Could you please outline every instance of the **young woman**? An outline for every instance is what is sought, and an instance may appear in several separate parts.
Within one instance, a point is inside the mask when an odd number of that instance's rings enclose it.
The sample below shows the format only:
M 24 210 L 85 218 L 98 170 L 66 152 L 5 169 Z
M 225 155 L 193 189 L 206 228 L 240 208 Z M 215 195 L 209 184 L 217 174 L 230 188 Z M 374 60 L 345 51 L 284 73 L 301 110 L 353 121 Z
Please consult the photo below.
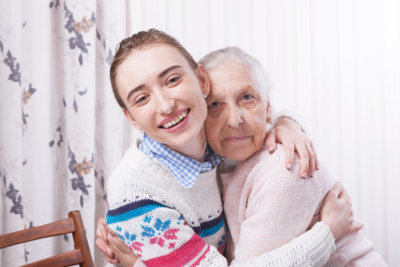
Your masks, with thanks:
M 150 30 L 146 32 L 140 32 L 122 41 L 116 54 L 110 71 L 111 81 L 115 96 L 124 113 L 134 126 L 145 133 L 142 143 L 133 146 L 128 150 L 109 180 L 107 224 L 125 243 L 140 260 L 137 264 L 144 264 L 148 266 L 184 266 L 189 265 L 212 266 L 227 266 L 227 260 L 219 253 L 224 250 L 226 239 L 225 223 L 219 183 L 216 167 L 222 159 L 208 147 L 204 127 L 204 122 L 207 115 L 207 107 L 204 99 L 210 92 L 210 82 L 204 68 L 196 63 L 184 48 L 173 38 L 158 30 Z M 326 224 L 322 223 L 288 245 L 276 250 L 272 253 L 265 253 L 249 260 L 243 265 L 256 266 L 265 266 L 282 263 L 301 266 L 304 264 L 319 265 L 327 260 L 334 244 L 331 232 Z M 342 205 L 343 210 L 334 209 L 337 215 L 347 218 L 330 226 L 335 230 L 338 225 L 342 232 L 349 233 L 352 229 L 349 205 Z M 309 257 L 309 251 L 327 251 L 327 253 L 312 253 L 313 257 Z M 293 248 L 300 249 L 293 254 Z

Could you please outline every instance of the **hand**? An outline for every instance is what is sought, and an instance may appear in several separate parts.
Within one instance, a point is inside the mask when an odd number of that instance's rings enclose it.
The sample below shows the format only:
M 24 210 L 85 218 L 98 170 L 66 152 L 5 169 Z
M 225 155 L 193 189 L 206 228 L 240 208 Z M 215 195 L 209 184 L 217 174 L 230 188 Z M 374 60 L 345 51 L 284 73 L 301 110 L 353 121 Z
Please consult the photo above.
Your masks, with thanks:
M 328 225 L 335 239 L 336 240 L 346 235 L 359 230 L 363 227 L 361 224 L 356 224 L 354 221 L 354 215 L 350 199 L 350 197 L 345 190 L 341 183 L 336 183 L 335 185 L 326 195 L 321 208 L 321 220 Z
M 286 155 L 286 162 L 285 164 L 287 169 L 292 170 L 294 162 L 294 152 L 298 152 L 301 167 L 300 168 L 299 177 L 305 178 L 312 177 L 313 173 L 318 169 L 318 163 L 315 151 L 312 142 L 302 130 L 298 123 L 287 117 L 279 117 L 273 128 L 267 134 L 266 141 L 267 148 L 270 153 L 273 153 L 276 149 L 276 143 L 281 143 L 284 147 Z
M 130 267 L 134 266 L 137 260 L 137 257 L 132 253 L 128 247 L 113 231 L 109 230 L 108 233 L 108 237 L 109 243 L 113 252 L 114 252 L 115 256 L 119 261 L 120 262 L 120 266 L 125 267 Z
M 96 240 L 96 247 L 102 252 L 104 257 L 107 261 L 108 262 L 115 265 L 119 264 L 119 263 L 118 259 L 116 259 L 113 251 L 108 239 L 108 231 L 106 227 L 106 222 L 105 218 L 100 218 L 97 225 L 96 232 L 97 239 Z

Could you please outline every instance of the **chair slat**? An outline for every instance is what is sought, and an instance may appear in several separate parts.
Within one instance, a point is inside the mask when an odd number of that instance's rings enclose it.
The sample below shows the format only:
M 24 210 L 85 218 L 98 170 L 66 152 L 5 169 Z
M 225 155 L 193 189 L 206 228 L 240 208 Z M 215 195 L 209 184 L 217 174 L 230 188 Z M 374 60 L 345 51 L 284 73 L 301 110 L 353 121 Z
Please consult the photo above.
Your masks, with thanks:
M 84 259 L 84 263 L 81 267 L 94 267 L 93 262 L 88 244 L 86 236 L 84 231 L 84 227 L 82 219 L 80 213 L 77 211 L 73 211 L 69 212 L 68 216 L 73 219 L 74 223 L 76 229 L 82 229 L 81 231 L 77 231 L 73 233 L 74 239 L 75 247 L 80 249 L 82 251 L 82 255 Z
M 78 264 L 83 262 L 83 259 L 81 251 L 79 249 L 75 249 L 70 251 L 53 256 L 45 259 L 41 260 L 25 265 L 21 266 L 22 267 L 59 267 L 70 266 Z
M 38 239 L 59 235 L 74 232 L 75 230 L 74 226 L 73 219 L 69 218 L 41 226 L 31 228 L 12 233 L 6 234 L 0 236 L 0 248 L 4 248 L 10 246 Z

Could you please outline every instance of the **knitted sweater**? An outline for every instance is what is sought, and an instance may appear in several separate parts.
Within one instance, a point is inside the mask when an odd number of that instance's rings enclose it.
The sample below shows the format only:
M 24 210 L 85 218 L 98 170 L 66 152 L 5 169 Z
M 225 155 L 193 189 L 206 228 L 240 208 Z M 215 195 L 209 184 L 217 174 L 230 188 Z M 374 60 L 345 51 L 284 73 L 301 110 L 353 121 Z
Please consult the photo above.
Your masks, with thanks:
M 221 200 L 221 192 L 217 177 L 216 169 L 206 173 L 202 173 L 193 187 L 189 189 L 184 189 L 168 171 L 139 151 L 136 146 L 131 146 L 110 178 L 108 186 L 108 200 L 109 210 L 107 214 L 107 222 L 110 228 L 118 234 L 140 260 L 138 266 L 143 263 L 147 266 L 229 266 L 224 256 L 220 254 L 224 247 L 226 241 L 223 207 Z M 334 247 L 333 239 L 328 227 L 322 223 L 317 225 L 310 231 L 277 250 L 250 259 L 239 266 L 319 266 L 327 260 Z
M 230 173 L 221 173 L 224 195 L 224 208 L 231 235 L 228 242 L 227 253 L 230 258 L 234 258 L 236 262 L 244 262 L 248 259 L 274 249 L 286 243 L 305 232 L 310 225 L 318 219 L 320 205 L 329 189 L 333 186 L 333 182 L 322 169 L 316 172 L 313 179 L 299 179 L 297 175 L 299 166 L 297 162 L 293 171 L 288 171 L 285 167 L 285 156 L 283 147 L 278 145 L 277 151 L 272 155 L 264 148 L 255 154 L 248 160 L 237 165 L 235 171 Z M 339 239 L 336 244 L 337 250 L 330 258 L 326 266 L 344 266 L 349 263 L 353 266 L 387 266 L 379 254 L 374 250 L 373 245 L 365 236 L 366 231 L 362 230 Z

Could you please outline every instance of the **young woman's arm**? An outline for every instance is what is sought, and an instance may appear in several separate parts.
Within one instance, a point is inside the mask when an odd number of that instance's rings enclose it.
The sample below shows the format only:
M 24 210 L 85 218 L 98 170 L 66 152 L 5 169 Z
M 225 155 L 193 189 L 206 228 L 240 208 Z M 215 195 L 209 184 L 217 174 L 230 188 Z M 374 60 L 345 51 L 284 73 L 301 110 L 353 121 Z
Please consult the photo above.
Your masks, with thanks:
M 286 160 L 285 165 L 288 170 L 293 170 L 295 153 L 297 153 L 299 157 L 301 166 L 297 175 L 304 178 L 311 177 L 318 168 L 318 161 L 312 142 L 302 129 L 298 123 L 289 117 L 281 116 L 275 122 L 272 129 L 267 133 L 266 142 L 265 142 L 269 152 L 272 154 L 277 149 L 277 143 L 282 144 L 284 147 L 286 155 Z

